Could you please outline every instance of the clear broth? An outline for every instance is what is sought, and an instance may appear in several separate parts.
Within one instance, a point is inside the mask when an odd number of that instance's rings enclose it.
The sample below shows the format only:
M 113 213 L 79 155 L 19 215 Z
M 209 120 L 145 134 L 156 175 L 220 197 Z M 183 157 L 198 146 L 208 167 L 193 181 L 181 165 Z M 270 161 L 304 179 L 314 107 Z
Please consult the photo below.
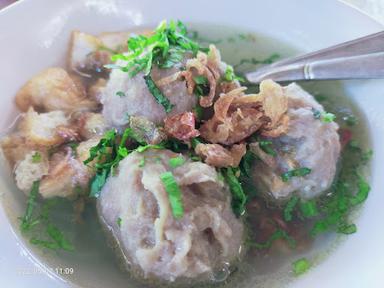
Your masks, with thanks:
M 75 246 L 76 252 L 60 252 L 42 251 L 37 247 L 29 247 L 50 269 L 52 273 L 57 273 L 56 268 L 72 268 L 74 273 L 59 273 L 61 277 L 77 286 L 84 287 L 154 287 L 138 283 L 121 270 L 112 250 L 107 244 L 107 240 L 98 221 L 94 203 L 87 204 L 83 215 L 84 223 L 74 225 L 73 220 L 73 209 L 69 202 L 64 201 L 53 211 L 52 216 Z M 210 287 L 251 287 L 255 288 L 264 287 L 281 287 L 294 280 L 291 270 L 291 263 L 301 257 L 307 257 L 316 263 L 322 261 L 337 245 L 344 238 L 332 233 L 321 235 L 305 249 L 280 255 L 263 255 L 263 257 L 251 257 L 255 254 L 249 253 L 235 271 L 225 282 L 206 286 Z M 241 60 L 254 58 L 260 60 L 266 59 L 276 52 L 282 58 L 300 54 L 301 51 L 274 39 L 258 34 L 256 35 L 247 31 L 221 26 L 190 25 L 192 31 L 198 31 L 198 39 L 203 40 L 202 44 L 214 43 L 220 50 L 224 61 L 236 67 L 240 73 L 254 69 L 257 65 L 249 64 L 237 65 Z M 356 134 L 355 139 L 367 147 L 369 137 L 365 119 L 358 109 L 345 94 L 342 82 L 333 81 L 299 83 L 313 95 L 326 95 L 327 99 L 322 103 L 327 111 L 336 114 L 339 125 L 344 126 L 343 117 L 348 114 L 356 116 L 359 120 L 357 124 L 350 129 Z M 17 215 L 9 213 L 16 230 L 18 228 Z M 26 199 L 20 195 L 19 199 Z

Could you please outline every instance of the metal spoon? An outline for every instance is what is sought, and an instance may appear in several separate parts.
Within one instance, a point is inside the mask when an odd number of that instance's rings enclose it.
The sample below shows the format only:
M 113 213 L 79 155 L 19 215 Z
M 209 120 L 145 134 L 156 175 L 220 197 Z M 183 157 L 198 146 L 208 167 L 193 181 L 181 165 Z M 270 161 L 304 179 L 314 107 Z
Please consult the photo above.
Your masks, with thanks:
M 271 79 L 277 81 L 321 80 L 352 79 L 384 78 L 384 31 L 357 39 L 296 57 L 282 60 L 267 66 L 264 66 L 254 72 L 250 72 L 245 74 L 247 80 L 252 83 L 258 83 L 265 79 Z

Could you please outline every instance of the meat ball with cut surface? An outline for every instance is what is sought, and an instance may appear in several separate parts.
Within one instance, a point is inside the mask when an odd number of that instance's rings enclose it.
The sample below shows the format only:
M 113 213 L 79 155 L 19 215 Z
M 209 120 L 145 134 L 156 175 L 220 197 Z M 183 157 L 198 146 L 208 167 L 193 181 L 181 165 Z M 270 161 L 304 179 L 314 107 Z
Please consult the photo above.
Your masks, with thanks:
M 308 93 L 299 86 L 293 83 L 283 88 L 285 94 L 288 98 L 288 107 L 289 125 L 287 133 L 277 138 L 266 138 L 266 140 L 270 140 L 277 155 L 273 156 L 266 153 L 261 149 L 258 143 L 254 143 L 250 145 L 252 151 L 256 153 L 261 160 L 256 162 L 253 174 L 253 178 L 256 186 L 265 193 L 275 199 L 284 200 L 296 193 L 303 199 L 310 199 L 320 195 L 324 191 L 328 189 L 332 183 L 336 172 L 337 163 L 340 153 L 340 144 L 338 132 L 338 125 L 334 122 L 327 123 L 315 116 L 324 112 L 324 108 Z M 310 173 L 302 177 L 291 177 L 288 181 L 284 182 L 282 178 L 282 174 L 289 171 L 303 167 L 311 169 Z
M 235 217 L 230 204 L 230 194 L 228 188 L 220 178 L 215 169 L 201 162 L 194 162 L 182 156 L 168 150 L 148 150 L 143 153 L 134 152 L 119 163 L 118 175 L 110 177 L 102 190 L 98 203 L 98 212 L 102 223 L 117 242 L 119 250 L 122 254 L 127 269 L 140 276 L 149 280 L 172 281 L 179 279 L 207 280 L 216 270 L 220 270 L 237 259 L 242 244 L 244 227 L 241 221 Z M 184 214 L 182 218 L 177 219 L 173 216 L 168 195 L 160 178 L 161 174 L 171 170 L 182 193 L 182 201 L 184 209 Z M 183 157 L 186 162 L 177 168 L 170 168 L 169 160 L 175 157 Z

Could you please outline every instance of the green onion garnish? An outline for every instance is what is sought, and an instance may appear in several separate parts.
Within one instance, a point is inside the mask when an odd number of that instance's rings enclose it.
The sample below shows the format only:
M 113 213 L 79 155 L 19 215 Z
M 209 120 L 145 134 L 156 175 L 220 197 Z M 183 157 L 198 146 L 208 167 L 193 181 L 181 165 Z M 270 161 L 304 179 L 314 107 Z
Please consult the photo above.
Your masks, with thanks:
M 319 213 L 317 207 L 316 201 L 314 200 L 308 200 L 310 201 L 302 202 L 300 204 L 300 210 L 303 216 L 307 218 L 309 218 L 317 216 Z
M 297 204 L 299 200 L 299 197 L 295 196 L 292 196 L 286 205 L 284 209 L 284 220 L 288 222 L 292 220 L 292 214 L 294 210 L 294 209 Z
M 120 97 L 124 97 L 127 95 L 122 91 L 118 91 L 117 90 L 116 95 Z
M 182 202 L 182 194 L 180 189 L 172 173 L 170 172 L 165 172 L 160 175 L 160 178 L 167 193 L 169 198 L 169 200 L 173 215 L 176 218 L 182 218 L 184 214 L 184 210 Z
M 356 225 L 354 224 L 347 224 L 345 223 L 341 225 L 340 226 L 337 231 L 339 233 L 345 234 L 348 235 L 355 233 L 356 233 L 357 229 Z
M 310 262 L 305 258 L 302 258 L 294 262 L 293 263 L 293 272 L 295 276 L 299 276 L 303 274 L 308 271 L 311 266 Z
M 336 118 L 336 116 L 335 115 L 331 113 L 323 112 L 321 116 L 321 119 L 324 123 L 328 123 L 333 122 Z
M 266 249 L 270 248 L 275 241 L 279 239 L 282 239 L 286 241 L 291 248 L 295 248 L 296 246 L 296 241 L 285 231 L 281 229 L 277 229 L 269 238 L 266 242 L 260 243 L 250 243 L 251 246 L 256 248 L 259 249 Z
M 302 177 L 307 175 L 311 173 L 311 169 L 306 167 L 302 167 L 300 168 L 294 169 L 286 172 L 281 175 L 283 182 L 288 182 L 293 177 Z
M 40 153 L 39 152 L 35 152 L 32 156 L 32 163 L 40 163 L 42 159 L 42 157 Z
M 169 100 L 161 91 L 156 85 L 150 75 L 148 75 L 143 77 L 147 86 L 149 90 L 154 97 L 157 103 L 158 103 L 164 107 L 166 113 L 169 113 L 172 109 L 174 106 Z
M 36 200 L 38 195 L 40 182 L 38 181 L 34 181 L 28 198 L 26 211 L 24 216 L 22 217 L 21 222 L 20 228 L 23 232 L 24 231 L 28 230 L 32 225 L 32 216 L 34 208 L 36 205 Z
M 277 156 L 277 152 L 274 150 L 272 141 L 262 140 L 258 142 L 260 148 L 266 153 L 274 157 Z
M 184 164 L 185 162 L 184 158 L 181 156 L 177 156 L 179 157 L 176 157 L 169 159 L 169 164 L 171 168 L 175 168 L 180 166 Z
M 234 168 L 222 168 L 221 171 L 227 184 L 228 184 L 232 195 L 232 208 L 236 215 L 242 215 L 245 211 L 245 206 L 247 199 L 247 198 L 244 192 L 241 184 L 238 179 L 235 175 L 238 170 Z

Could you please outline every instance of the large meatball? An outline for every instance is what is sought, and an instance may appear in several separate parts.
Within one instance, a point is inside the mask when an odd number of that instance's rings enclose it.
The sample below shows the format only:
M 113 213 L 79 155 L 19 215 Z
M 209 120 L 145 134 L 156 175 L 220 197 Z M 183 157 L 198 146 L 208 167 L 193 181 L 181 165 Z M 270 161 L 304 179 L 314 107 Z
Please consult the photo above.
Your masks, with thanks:
M 255 183 L 261 190 L 276 199 L 286 199 L 296 191 L 302 199 L 309 199 L 317 196 L 330 187 L 335 176 L 337 163 L 340 152 L 340 145 L 338 133 L 337 134 L 338 126 L 335 122 L 327 123 L 315 116 L 324 112 L 323 107 L 309 94 L 296 84 L 291 84 L 283 88 L 284 92 L 288 98 L 288 115 L 290 119 L 288 132 L 284 135 L 276 138 L 270 138 L 266 140 L 272 140 L 273 146 L 277 153 L 275 157 L 269 155 L 262 151 L 257 143 L 251 144 L 251 148 L 262 160 L 257 162 L 253 175 Z M 286 172 L 301 167 L 311 168 L 311 173 L 303 177 L 293 177 L 287 182 L 283 181 L 281 175 Z
M 141 73 L 132 78 L 128 74 L 115 68 L 111 73 L 102 98 L 103 108 L 103 113 L 110 125 L 118 127 L 127 124 L 130 116 L 143 116 L 156 124 L 162 124 L 164 119 L 167 115 L 162 105 L 157 102 L 149 90 Z M 185 80 L 176 80 L 164 85 L 158 85 L 158 87 L 174 106 L 172 110 L 168 115 L 172 116 L 179 113 L 192 110 L 196 103 L 196 97 L 188 93 Z M 152 79 L 156 82 L 174 74 L 179 71 L 183 64 L 181 63 L 169 69 L 160 69 L 154 66 L 151 73 Z M 118 96 L 116 93 L 120 91 L 125 94 L 117 93 L 124 96 Z
M 134 152 L 120 162 L 117 176 L 110 177 L 102 190 L 98 203 L 98 212 L 102 222 L 114 237 L 128 269 L 141 277 L 166 281 L 185 280 L 198 277 L 198 281 L 207 280 L 218 270 L 227 269 L 229 264 L 236 260 L 240 253 L 243 237 L 243 224 L 232 212 L 230 204 L 230 195 L 227 187 L 222 181 L 214 168 L 200 162 L 193 162 L 183 156 L 167 150 L 149 150 L 143 153 Z M 182 192 L 182 201 L 184 209 L 184 215 L 180 220 L 174 217 L 171 210 L 167 193 L 159 176 L 166 171 L 171 171 Z M 186 162 L 177 168 L 171 168 L 168 161 L 174 157 L 183 157 Z

